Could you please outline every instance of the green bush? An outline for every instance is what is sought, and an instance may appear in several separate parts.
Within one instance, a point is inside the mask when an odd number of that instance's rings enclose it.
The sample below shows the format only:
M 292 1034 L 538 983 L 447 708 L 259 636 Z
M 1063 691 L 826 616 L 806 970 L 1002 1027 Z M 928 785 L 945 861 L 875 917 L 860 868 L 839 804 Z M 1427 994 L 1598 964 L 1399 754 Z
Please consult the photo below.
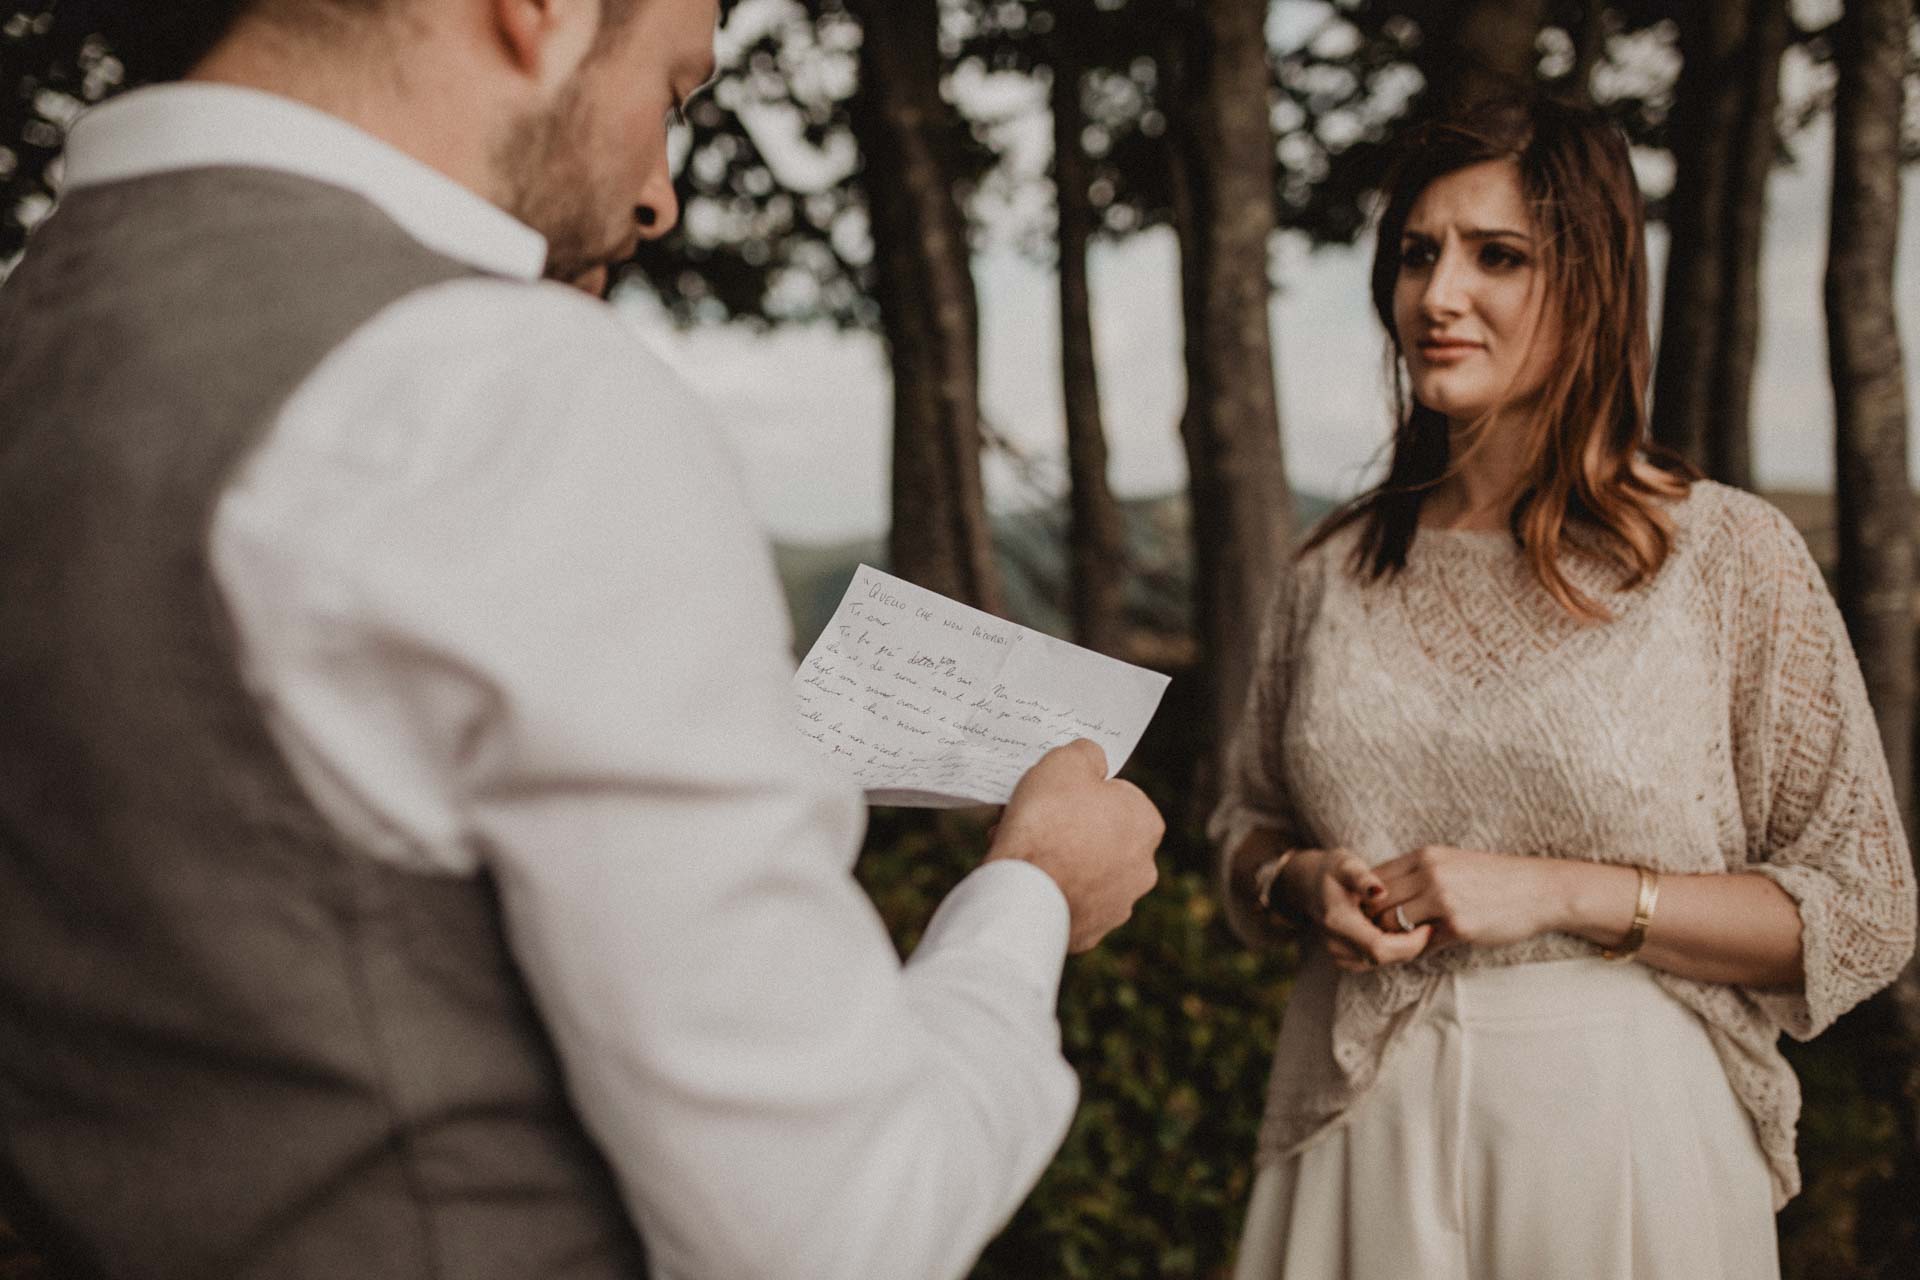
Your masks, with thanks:
M 1254 1144 L 1274 1037 L 1291 967 L 1287 957 L 1257 957 L 1231 937 L 1219 913 L 1197 840 L 1177 834 L 1163 853 L 1161 884 L 1100 950 L 1069 960 L 1060 1003 L 1065 1050 L 1082 1080 L 1082 1101 L 1063 1148 L 1032 1196 L 976 1266 L 974 1280 L 1206 1278 L 1226 1275 L 1251 1179 Z M 877 813 L 859 873 L 903 947 L 910 947 L 938 900 L 976 861 L 986 839 L 978 817 Z

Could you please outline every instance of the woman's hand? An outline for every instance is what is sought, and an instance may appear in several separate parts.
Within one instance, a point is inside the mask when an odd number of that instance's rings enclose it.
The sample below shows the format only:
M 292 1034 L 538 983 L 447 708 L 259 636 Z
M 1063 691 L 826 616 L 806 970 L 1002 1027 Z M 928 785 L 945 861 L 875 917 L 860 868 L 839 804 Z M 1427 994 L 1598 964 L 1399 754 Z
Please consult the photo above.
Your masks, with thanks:
M 1497 945 L 1520 942 L 1556 928 L 1561 916 L 1556 872 L 1561 864 L 1542 858 L 1485 852 L 1441 846 L 1425 846 L 1372 869 L 1385 886 L 1385 893 L 1366 899 L 1366 910 L 1382 927 L 1398 930 L 1402 917 L 1409 925 L 1430 929 L 1435 946 L 1457 944 Z
M 1390 888 L 1359 856 L 1345 849 L 1305 849 L 1294 855 L 1281 874 L 1274 890 L 1315 926 L 1333 962 L 1344 971 L 1359 972 L 1412 960 L 1425 949 L 1432 931 L 1424 926 L 1408 932 L 1388 932 L 1369 918 L 1361 904 L 1384 899 Z

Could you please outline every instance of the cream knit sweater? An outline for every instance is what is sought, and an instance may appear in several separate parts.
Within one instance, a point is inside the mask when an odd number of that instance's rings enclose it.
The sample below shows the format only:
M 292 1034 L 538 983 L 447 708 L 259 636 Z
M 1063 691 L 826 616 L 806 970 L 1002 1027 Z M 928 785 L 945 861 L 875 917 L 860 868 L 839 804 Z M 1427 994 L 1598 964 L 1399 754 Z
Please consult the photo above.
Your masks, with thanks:
M 1604 625 L 1577 622 L 1546 595 L 1508 534 L 1421 530 L 1400 575 L 1369 584 L 1346 571 L 1357 529 L 1350 527 L 1302 559 L 1279 591 L 1211 836 L 1225 852 L 1253 828 L 1275 828 L 1289 845 L 1351 848 L 1375 864 L 1425 844 L 1648 866 L 1677 873 L 1754 871 L 1772 878 L 1800 905 L 1805 992 L 1747 990 L 1655 973 L 1660 985 L 1701 1017 L 1770 1161 L 1777 1207 L 1799 1189 L 1794 1143 L 1800 1089 L 1776 1042 L 1781 1031 L 1807 1039 L 1895 976 L 1914 949 L 1915 887 L 1877 729 L 1840 616 L 1798 532 L 1761 498 L 1704 481 L 1669 509 L 1677 526 L 1673 554 L 1651 582 L 1621 593 L 1616 569 L 1570 555 L 1566 572 L 1615 616 Z M 1510 947 L 1433 950 L 1408 965 L 1344 975 L 1313 947 L 1285 1012 L 1259 1148 L 1263 1162 L 1293 1151 L 1335 1122 L 1376 1079 L 1396 1040 L 1453 969 L 1595 954 L 1589 942 L 1553 933 Z M 1250 941 L 1272 939 L 1252 904 L 1228 896 L 1229 918 Z

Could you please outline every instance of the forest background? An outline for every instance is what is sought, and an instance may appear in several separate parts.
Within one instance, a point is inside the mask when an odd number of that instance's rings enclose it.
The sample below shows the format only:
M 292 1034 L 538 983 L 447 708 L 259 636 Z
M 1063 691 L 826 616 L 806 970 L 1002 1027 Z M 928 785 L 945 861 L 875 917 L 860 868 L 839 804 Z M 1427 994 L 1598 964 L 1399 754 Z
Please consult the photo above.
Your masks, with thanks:
M 1270 1046 L 1297 956 L 1248 954 L 1228 936 L 1211 892 L 1199 822 L 1247 676 L 1260 605 L 1311 519 L 1362 485 L 1387 425 L 1380 337 L 1366 333 L 1362 255 L 1388 138 L 1407 122 L 1487 94 L 1526 86 L 1598 104 L 1627 130 L 1658 231 L 1654 433 L 1730 484 L 1767 489 L 1809 537 L 1845 611 L 1913 831 L 1916 574 L 1909 379 L 1900 342 L 1920 311 L 1919 271 L 1896 266 L 1920 145 L 1920 26 L 1911 0 L 1631 0 L 737 0 L 721 32 L 722 72 L 675 145 L 687 212 L 681 229 L 622 270 L 614 301 L 713 394 L 773 533 L 803 648 L 862 556 L 929 587 L 1173 674 L 1168 702 L 1129 769 L 1171 816 L 1162 887 L 1105 948 L 1068 966 L 1061 1018 L 1085 1098 L 1060 1160 L 975 1270 L 976 1278 L 1225 1276 L 1245 1192 Z M 1807 1092 L 1799 1143 L 1808 1186 L 1780 1220 L 1788 1277 L 1914 1276 L 1920 1251 L 1920 969 L 1812 1045 L 1787 1045 Z M 0 4 L 0 273 L 56 202 L 63 132 L 84 105 L 178 70 L 204 42 L 218 6 L 103 0 Z M 876 810 L 859 871 L 904 947 L 982 844 L 982 815 Z M 29 1248 L 0 1225 L 0 1277 L 48 1276 Z M 1315 335 L 1301 368 L 1275 358 L 1288 325 Z

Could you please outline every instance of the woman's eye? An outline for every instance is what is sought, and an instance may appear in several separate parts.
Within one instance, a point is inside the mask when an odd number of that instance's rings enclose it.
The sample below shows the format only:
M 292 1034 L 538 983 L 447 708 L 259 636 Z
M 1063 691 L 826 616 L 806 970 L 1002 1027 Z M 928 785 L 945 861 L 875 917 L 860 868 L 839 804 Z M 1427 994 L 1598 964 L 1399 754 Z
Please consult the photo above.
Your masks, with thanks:
M 1422 242 L 1410 241 L 1403 243 L 1400 253 L 1400 262 L 1403 267 L 1423 267 L 1431 265 L 1435 259 L 1433 246 Z
M 1509 269 L 1523 265 L 1526 261 L 1525 256 L 1513 248 L 1496 244 L 1489 244 L 1483 247 L 1480 257 L 1483 266 L 1492 269 Z

